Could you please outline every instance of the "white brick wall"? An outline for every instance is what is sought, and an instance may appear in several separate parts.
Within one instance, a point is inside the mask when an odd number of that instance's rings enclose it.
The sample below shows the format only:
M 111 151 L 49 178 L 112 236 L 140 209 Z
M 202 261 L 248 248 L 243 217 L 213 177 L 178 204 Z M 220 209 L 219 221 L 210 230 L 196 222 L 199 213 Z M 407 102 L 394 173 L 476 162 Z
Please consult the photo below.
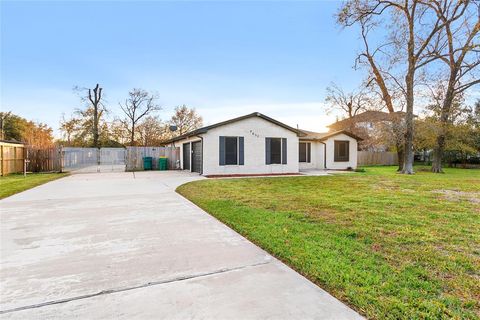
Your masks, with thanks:
M 339 134 L 332 137 L 324 141 L 327 146 L 327 157 L 326 159 L 327 169 L 347 169 L 348 167 L 355 168 L 357 167 L 357 148 L 358 150 L 357 140 L 347 135 L 343 134 Z M 349 146 L 349 162 L 334 162 L 334 140 L 350 141 Z
M 297 173 L 300 169 L 325 169 L 324 151 L 325 145 L 319 142 L 311 142 L 311 163 L 298 163 L 298 151 L 299 139 L 295 133 L 291 131 L 258 117 L 252 117 L 212 129 L 201 135 L 203 139 L 203 175 L 253 174 Z M 346 134 L 340 134 L 323 141 L 326 145 L 326 169 L 344 169 L 357 167 L 357 141 Z M 244 165 L 219 165 L 219 136 L 244 136 Z M 287 165 L 277 164 L 265 165 L 265 137 L 287 138 Z M 334 140 L 350 140 L 349 162 L 334 162 Z M 181 166 L 183 167 L 183 143 L 201 140 L 198 136 L 175 142 L 176 146 L 180 147 Z
M 202 135 L 204 144 L 203 147 L 203 175 L 250 174 L 292 173 L 299 172 L 298 153 L 298 144 L 299 140 L 295 132 L 291 131 L 258 117 L 252 117 L 211 129 L 206 133 Z M 219 136 L 244 136 L 244 165 L 219 165 Z M 265 165 L 265 138 L 270 137 L 287 138 L 287 164 L 277 164 Z M 188 141 L 194 141 L 200 138 L 195 137 L 190 139 L 175 142 L 175 145 L 181 148 L 181 160 L 183 163 L 183 151 L 182 144 Z
M 307 142 L 311 142 L 311 162 L 309 163 L 299 163 L 299 166 L 300 170 L 311 169 L 323 169 L 324 167 L 324 145 L 321 143 L 313 141 L 304 141 Z

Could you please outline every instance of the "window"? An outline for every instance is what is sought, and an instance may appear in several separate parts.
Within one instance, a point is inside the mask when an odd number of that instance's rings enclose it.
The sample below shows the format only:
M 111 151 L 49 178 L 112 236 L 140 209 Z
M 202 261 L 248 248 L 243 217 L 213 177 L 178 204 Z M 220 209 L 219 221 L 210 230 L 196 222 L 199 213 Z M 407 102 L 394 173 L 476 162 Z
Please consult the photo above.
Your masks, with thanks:
M 281 164 L 281 139 L 279 138 L 272 138 L 271 141 L 271 159 L 270 163 L 273 164 Z
M 226 137 L 225 140 L 225 164 L 228 165 L 237 165 L 238 163 L 238 142 L 237 144 L 238 138 L 236 137 Z
M 299 162 L 308 163 L 312 162 L 311 161 L 311 143 L 307 142 L 300 142 L 299 145 Z
M 266 164 L 287 164 L 287 138 L 266 138 Z
M 335 140 L 334 143 L 334 161 L 339 162 L 344 162 L 349 161 L 349 141 L 343 141 Z
M 244 165 L 244 137 L 231 137 L 219 136 L 219 165 Z

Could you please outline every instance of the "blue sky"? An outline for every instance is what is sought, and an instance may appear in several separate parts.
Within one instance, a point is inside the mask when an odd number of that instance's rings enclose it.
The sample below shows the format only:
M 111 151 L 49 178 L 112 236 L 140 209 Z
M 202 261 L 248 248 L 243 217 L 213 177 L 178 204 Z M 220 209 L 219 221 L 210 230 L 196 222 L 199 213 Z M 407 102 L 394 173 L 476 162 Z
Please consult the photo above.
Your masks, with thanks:
M 113 114 L 122 115 L 117 103 L 126 97 L 129 89 L 136 87 L 158 92 L 163 110 L 158 114 L 164 119 L 168 119 L 176 105 L 185 104 L 198 110 L 207 124 L 255 111 L 259 111 L 292 125 L 314 130 L 322 130 L 323 126 L 335 119 L 334 115 L 326 116 L 323 104 L 326 88 L 333 80 L 348 89 L 357 86 L 363 75 L 352 67 L 359 44 L 354 30 L 342 30 L 335 25 L 334 14 L 340 3 L 336 1 L 242 1 L 188 2 L 184 1 L 114 2 L 85 1 L 81 2 L 15 2 L 1 1 L 1 109 L 12 111 L 27 118 L 47 123 L 56 129 L 62 114 L 70 115 L 74 109 L 81 106 L 78 96 L 72 90 L 73 86 L 92 87 L 98 82 L 104 87 L 108 104 Z

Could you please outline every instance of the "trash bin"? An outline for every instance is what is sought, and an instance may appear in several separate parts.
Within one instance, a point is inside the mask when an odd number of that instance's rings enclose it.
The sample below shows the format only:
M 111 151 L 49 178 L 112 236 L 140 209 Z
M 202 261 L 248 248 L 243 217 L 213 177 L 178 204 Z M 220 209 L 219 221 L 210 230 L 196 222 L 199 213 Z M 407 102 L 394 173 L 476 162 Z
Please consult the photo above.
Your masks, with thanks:
M 152 170 L 152 157 L 143 157 L 143 160 L 144 170 Z
M 158 162 L 158 166 L 159 170 L 168 170 L 168 158 L 166 157 L 160 157 Z

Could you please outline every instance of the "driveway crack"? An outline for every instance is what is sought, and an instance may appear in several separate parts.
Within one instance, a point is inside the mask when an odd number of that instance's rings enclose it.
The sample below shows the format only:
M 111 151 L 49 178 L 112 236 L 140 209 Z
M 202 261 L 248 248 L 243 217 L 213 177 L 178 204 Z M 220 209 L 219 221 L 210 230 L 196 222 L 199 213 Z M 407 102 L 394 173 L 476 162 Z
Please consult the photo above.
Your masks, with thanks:
M 39 308 L 52 305 L 61 304 L 73 301 L 91 298 L 98 296 L 128 291 L 149 287 L 188 280 L 198 278 L 210 276 L 244 269 L 269 264 L 272 260 L 262 262 L 230 268 L 226 268 L 218 269 L 214 271 L 195 274 L 176 277 L 171 279 L 149 282 L 144 284 L 128 287 L 113 289 L 103 290 L 95 293 L 83 295 L 62 299 L 47 301 L 42 303 L 24 306 L 5 310 L 0 310 L 0 314 L 10 313 L 25 310 Z

